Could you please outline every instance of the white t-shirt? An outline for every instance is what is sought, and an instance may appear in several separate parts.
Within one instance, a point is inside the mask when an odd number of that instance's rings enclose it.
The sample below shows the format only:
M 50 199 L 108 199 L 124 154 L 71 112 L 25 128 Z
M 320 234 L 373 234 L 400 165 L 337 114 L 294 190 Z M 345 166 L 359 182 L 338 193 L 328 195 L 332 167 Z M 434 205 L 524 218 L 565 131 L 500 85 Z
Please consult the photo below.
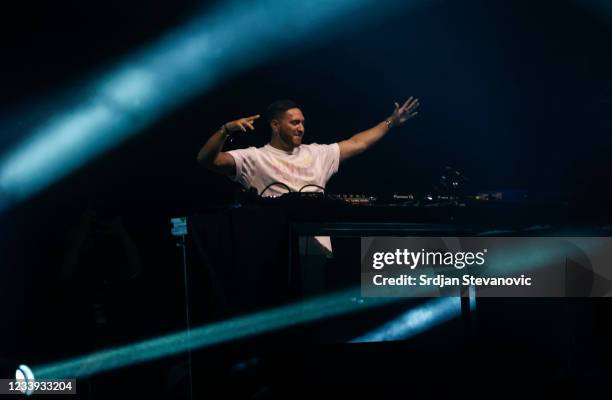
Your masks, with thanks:
M 248 188 L 255 187 L 259 195 L 270 184 L 274 182 L 281 182 L 285 184 L 293 191 L 298 191 L 306 185 L 312 184 L 324 187 L 330 178 L 338 171 L 339 161 L 339 147 L 337 143 L 327 145 L 313 144 L 301 145 L 289 152 L 274 148 L 269 144 L 259 148 L 251 147 L 227 152 L 234 158 L 236 166 L 236 175 L 233 179 Z M 263 196 L 276 196 L 286 193 L 287 189 L 282 185 L 273 185 L 267 189 Z M 314 186 L 303 188 L 303 192 L 322 191 Z

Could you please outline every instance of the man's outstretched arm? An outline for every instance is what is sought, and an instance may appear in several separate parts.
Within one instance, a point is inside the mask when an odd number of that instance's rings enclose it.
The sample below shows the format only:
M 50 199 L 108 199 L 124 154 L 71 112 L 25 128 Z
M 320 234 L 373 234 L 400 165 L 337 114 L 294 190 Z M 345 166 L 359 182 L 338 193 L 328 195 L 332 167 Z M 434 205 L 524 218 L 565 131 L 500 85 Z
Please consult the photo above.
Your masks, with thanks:
M 349 158 L 362 153 L 383 137 L 391 129 L 403 125 L 409 119 L 418 114 L 416 110 L 419 105 L 419 100 L 415 98 L 411 97 L 400 107 L 399 103 L 395 103 L 395 109 L 392 115 L 384 121 L 369 129 L 356 134 L 350 138 L 338 143 L 340 150 L 340 160 L 341 162 Z
M 236 175 L 236 166 L 234 158 L 230 154 L 221 151 L 225 142 L 231 133 L 250 130 L 254 130 L 253 122 L 261 116 L 256 115 L 229 122 L 221 126 L 208 140 L 200 150 L 197 156 L 197 161 L 202 165 L 208 169 L 226 176 L 232 177 Z

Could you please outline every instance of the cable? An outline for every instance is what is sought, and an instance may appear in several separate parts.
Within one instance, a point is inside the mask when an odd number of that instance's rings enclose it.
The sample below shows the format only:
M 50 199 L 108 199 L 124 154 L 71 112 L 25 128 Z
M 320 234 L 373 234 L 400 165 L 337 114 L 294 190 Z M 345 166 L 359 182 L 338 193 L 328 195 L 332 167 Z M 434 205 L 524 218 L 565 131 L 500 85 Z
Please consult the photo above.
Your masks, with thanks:
M 266 186 L 259 195 L 262 197 L 266 190 L 267 190 L 272 186 L 277 185 L 281 185 L 285 187 L 288 191 L 288 192 L 292 192 L 292 191 L 289 187 L 289 186 L 281 182 L 275 181 Z
M 187 266 L 186 239 L 186 235 L 181 235 L 181 241 L 176 245 L 182 248 L 183 264 L 184 285 L 186 326 L 187 339 L 190 344 L 191 342 L 191 325 L 190 321 L 189 296 L 189 284 Z M 189 398 L 193 399 L 192 353 L 191 345 L 189 345 L 187 349 L 188 375 L 189 390 L 190 394 Z
M 303 189 L 307 187 L 316 187 L 323 190 L 324 195 L 326 195 L 326 191 L 325 187 L 320 186 L 315 184 L 308 184 L 301 187 L 298 192 L 302 192 Z

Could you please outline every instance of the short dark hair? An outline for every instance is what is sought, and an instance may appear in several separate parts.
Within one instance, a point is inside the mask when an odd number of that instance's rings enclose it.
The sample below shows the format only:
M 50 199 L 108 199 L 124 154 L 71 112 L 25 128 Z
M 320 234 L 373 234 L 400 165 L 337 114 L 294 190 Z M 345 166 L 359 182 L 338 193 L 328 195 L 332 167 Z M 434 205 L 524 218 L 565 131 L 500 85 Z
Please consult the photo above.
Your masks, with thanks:
M 284 99 L 282 100 L 277 100 L 272 103 L 266 108 L 265 117 L 267 123 L 270 123 L 271 120 L 278 117 L 288 110 L 294 108 L 300 108 L 298 104 L 292 100 L 288 99 Z

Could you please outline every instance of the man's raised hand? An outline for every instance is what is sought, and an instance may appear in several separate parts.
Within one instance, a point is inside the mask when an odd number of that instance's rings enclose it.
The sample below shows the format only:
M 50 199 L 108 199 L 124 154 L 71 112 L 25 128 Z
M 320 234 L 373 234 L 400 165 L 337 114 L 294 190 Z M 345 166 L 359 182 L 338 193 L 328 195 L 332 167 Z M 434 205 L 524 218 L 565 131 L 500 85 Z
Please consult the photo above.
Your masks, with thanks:
M 420 104 L 418 98 L 413 98 L 412 96 L 401 106 L 395 101 L 395 109 L 391 117 L 389 118 L 392 126 L 400 126 L 408 120 L 418 114 L 416 110 Z
M 254 121 L 261 117 L 259 114 L 251 116 L 232 121 L 228 122 L 229 123 L 224 124 L 224 128 L 228 133 L 241 132 L 247 132 L 247 129 L 251 130 L 251 131 L 255 129 L 253 125 Z

